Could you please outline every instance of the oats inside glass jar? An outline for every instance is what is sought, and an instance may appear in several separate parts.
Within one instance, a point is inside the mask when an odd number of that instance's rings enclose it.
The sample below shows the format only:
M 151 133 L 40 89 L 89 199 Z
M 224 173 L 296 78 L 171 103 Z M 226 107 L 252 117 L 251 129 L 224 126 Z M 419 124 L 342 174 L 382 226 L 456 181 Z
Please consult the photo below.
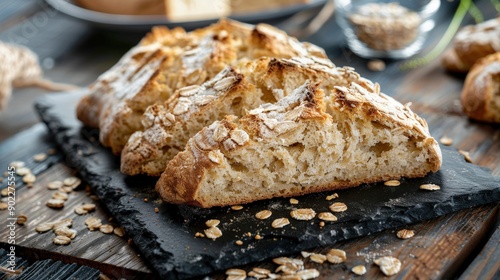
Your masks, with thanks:
M 395 2 L 391 3 L 369 3 L 358 7 L 357 11 L 349 16 L 349 20 L 353 26 L 355 33 L 359 40 L 366 44 L 370 48 L 376 50 L 385 51 L 401 49 L 409 45 L 417 39 L 419 33 L 419 29 L 422 19 L 419 14 L 404 7 Z

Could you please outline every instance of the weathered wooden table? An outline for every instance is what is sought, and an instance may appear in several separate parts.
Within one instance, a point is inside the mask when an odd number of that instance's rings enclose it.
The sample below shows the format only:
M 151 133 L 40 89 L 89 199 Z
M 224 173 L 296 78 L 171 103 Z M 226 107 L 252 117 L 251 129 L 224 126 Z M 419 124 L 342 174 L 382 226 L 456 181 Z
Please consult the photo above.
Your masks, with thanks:
M 82 187 L 71 193 L 65 207 L 58 211 L 45 206 L 53 191 L 47 190 L 47 183 L 74 175 L 74 170 L 65 164 L 64 156 L 58 152 L 41 163 L 33 161 L 33 155 L 56 148 L 44 125 L 39 123 L 32 109 L 34 99 L 44 93 L 36 89 L 16 90 L 8 108 L 0 114 L 0 174 L 7 170 L 8 163 L 14 160 L 24 161 L 37 175 L 37 181 L 30 188 L 17 177 L 16 202 L 16 213 L 28 215 L 28 223 L 16 228 L 17 254 L 31 260 L 48 258 L 88 265 L 100 269 L 107 277 L 133 279 L 156 276 L 126 237 L 88 231 L 84 224 L 85 216 L 79 216 L 73 212 L 73 207 L 83 202 L 93 202 L 97 204 L 95 215 L 114 224 L 104 205 Z M 392 278 L 401 279 L 500 279 L 500 234 L 498 204 L 492 204 L 462 211 L 425 222 L 407 226 L 416 232 L 415 237 L 405 240 L 396 238 L 396 229 L 336 244 L 328 248 L 316 248 L 316 252 L 325 252 L 334 247 L 346 250 L 348 257 L 343 265 L 321 264 L 305 261 L 306 267 L 319 269 L 321 279 L 355 278 L 349 269 L 358 264 L 365 264 L 368 271 L 364 278 L 385 277 L 373 263 L 373 259 L 382 255 L 391 255 L 399 258 L 403 264 L 401 272 Z M 471 121 L 461 113 L 459 98 L 464 78 L 452 76 L 444 72 L 437 60 L 425 66 L 408 71 L 401 71 L 401 61 L 386 61 L 387 69 L 381 72 L 370 72 L 366 67 L 367 60 L 357 57 L 347 49 L 336 24 L 331 19 L 319 32 L 306 39 L 325 48 L 330 57 L 336 64 L 353 66 L 364 76 L 381 84 L 382 90 L 403 103 L 411 101 L 413 110 L 425 118 L 429 124 L 432 135 L 437 139 L 446 136 L 453 139 L 453 147 L 469 152 L 474 163 L 491 169 L 493 175 L 500 176 L 500 126 Z M 23 43 L 38 53 L 46 70 L 46 77 L 56 81 L 85 86 L 116 62 L 123 53 L 131 47 L 140 36 L 132 35 L 128 39 L 109 32 L 96 30 L 48 9 L 44 3 L 36 1 L 22 4 L 14 0 L 0 3 L 0 41 Z M 77 237 L 69 246 L 57 246 L 52 243 L 53 233 L 38 234 L 34 229 L 40 223 L 69 217 L 73 219 L 73 228 L 79 232 Z M 432 32 L 425 53 L 437 43 L 451 20 L 456 3 L 443 2 L 436 28 Z M 488 0 L 476 3 L 487 19 L 496 13 Z M 277 266 L 268 261 L 244 267 L 247 271 L 256 266 L 273 269 Z M 0 247 L 8 247 L 7 232 L 2 230 L 0 237 Z M 1 210 L 0 216 L 3 225 L 8 215 L 7 211 Z M 225 278 L 222 273 L 212 276 L 217 279 Z M 470 23 L 472 18 L 466 17 L 465 22 Z

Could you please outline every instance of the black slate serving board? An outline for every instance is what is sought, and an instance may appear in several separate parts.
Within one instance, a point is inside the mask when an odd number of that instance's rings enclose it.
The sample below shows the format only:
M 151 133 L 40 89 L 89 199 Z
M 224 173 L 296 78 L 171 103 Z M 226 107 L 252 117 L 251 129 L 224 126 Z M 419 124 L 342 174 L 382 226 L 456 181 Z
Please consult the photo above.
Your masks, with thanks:
M 35 107 L 66 155 L 68 163 L 76 168 L 105 204 L 116 219 L 125 229 L 143 255 L 162 278 L 186 278 L 208 274 L 212 272 L 277 256 L 292 253 L 413 223 L 434 218 L 452 212 L 500 200 L 500 178 L 491 176 L 488 170 L 466 162 L 461 155 L 452 148 L 442 147 L 444 163 L 440 171 L 419 179 L 402 179 L 400 187 L 386 187 L 382 183 L 366 185 L 338 192 L 339 198 L 329 201 L 324 198 L 332 193 L 322 193 L 298 197 L 299 205 L 291 205 L 288 199 L 273 199 L 245 205 L 242 210 L 236 211 L 228 207 L 223 208 L 203 209 L 161 203 L 154 191 L 155 179 L 143 176 L 127 177 L 119 172 L 119 159 L 98 143 L 98 130 L 83 127 L 75 118 L 75 106 L 83 91 L 67 93 L 47 95 L 38 100 Z M 337 215 L 339 220 L 320 229 L 318 218 L 311 221 L 298 221 L 291 218 L 288 213 L 295 208 L 313 208 L 317 213 L 327 211 L 332 202 L 343 202 L 348 205 L 348 210 Z M 209 219 L 219 219 L 223 236 L 215 240 L 194 237 L 195 233 L 206 229 L 205 221 Z M 271 228 L 272 219 L 287 216 L 292 224 L 282 229 Z M 432 192 L 420 190 L 419 185 L 432 182 L 441 186 L 441 190 Z M 271 218 L 263 221 L 255 218 L 255 213 L 265 209 L 273 211 Z M 263 236 L 263 240 L 254 240 L 255 233 Z M 235 240 L 243 240 L 244 246 L 235 245 Z M 154 207 L 160 210 L 155 214 Z M 247 232 L 253 234 L 249 238 Z

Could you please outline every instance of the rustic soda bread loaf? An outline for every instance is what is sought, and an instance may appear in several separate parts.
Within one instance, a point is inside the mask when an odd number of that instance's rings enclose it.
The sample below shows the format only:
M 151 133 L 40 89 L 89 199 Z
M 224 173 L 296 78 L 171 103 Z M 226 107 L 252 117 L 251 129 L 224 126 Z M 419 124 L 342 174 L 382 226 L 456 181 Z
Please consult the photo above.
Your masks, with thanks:
M 371 83 L 361 77 L 351 68 L 337 68 L 327 59 L 298 57 L 290 59 L 262 58 L 248 62 L 242 62 L 235 65 L 236 70 L 229 68 L 225 69 L 213 79 L 199 86 L 191 86 L 181 89 L 163 105 L 156 105 L 149 107 L 143 117 L 144 131 L 138 131 L 133 134 L 122 151 L 121 162 L 121 171 L 127 175 L 145 174 L 153 176 L 160 176 L 165 169 L 168 162 L 179 152 L 183 150 L 188 140 L 204 127 L 228 115 L 242 116 L 245 110 L 253 109 L 266 102 L 274 102 L 292 93 L 295 89 L 309 80 L 314 83 L 321 82 L 320 87 L 327 93 L 331 92 L 335 86 L 347 86 L 353 82 L 371 87 Z M 169 119 L 165 121 L 167 114 Z
M 478 60 L 488 55 L 500 51 L 500 17 L 498 17 L 479 24 L 466 26 L 457 33 L 451 47 L 444 54 L 442 60 L 444 67 L 453 72 L 466 73 L 474 64 Z
M 147 107 L 154 104 L 162 104 L 179 88 L 191 85 L 198 85 L 211 79 L 227 66 L 234 64 L 243 59 L 253 59 L 265 56 L 289 58 L 299 56 L 326 57 L 322 49 L 311 44 L 299 42 L 285 33 L 268 25 L 262 24 L 252 26 L 229 20 L 222 20 L 216 24 L 190 32 L 177 28 L 171 30 L 164 27 L 157 27 L 141 41 L 139 45 L 133 48 L 113 67 L 101 76 L 90 88 L 90 94 L 84 97 L 77 106 L 77 117 L 87 125 L 100 128 L 100 140 L 103 145 L 111 148 L 114 153 L 120 153 L 132 133 L 142 129 L 141 118 Z
M 471 69 L 466 78 L 461 97 L 461 101 L 464 112 L 471 118 L 482 121 L 500 123 L 500 52 L 497 52 L 478 61 Z
M 285 197 L 350 187 L 365 183 L 407 177 L 420 177 L 432 171 L 437 171 L 441 164 L 441 153 L 437 142 L 430 136 L 426 122 L 411 111 L 407 105 L 403 106 L 393 99 L 379 92 L 378 87 L 366 88 L 354 83 L 349 86 L 338 86 L 327 98 L 317 84 L 306 83 L 276 103 L 267 103 L 250 111 L 241 118 L 229 116 L 203 129 L 188 141 L 185 149 L 172 159 L 156 185 L 156 189 L 164 201 L 177 204 L 186 204 L 204 207 L 232 205 L 276 197 Z

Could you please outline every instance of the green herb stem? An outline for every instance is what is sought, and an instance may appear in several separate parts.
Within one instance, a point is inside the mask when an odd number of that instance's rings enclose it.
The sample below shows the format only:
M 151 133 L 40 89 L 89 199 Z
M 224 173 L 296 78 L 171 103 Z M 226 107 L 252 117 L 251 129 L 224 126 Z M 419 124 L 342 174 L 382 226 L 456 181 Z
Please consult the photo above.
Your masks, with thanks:
M 484 18 L 481 12 L 475 4 L 476 3 L 472 2 L 468 10 L 469 14 L 473 17 L 476 23 L 480 23 L 484 21 Z
M 500 12 L 500 0 L 491 0 L 492 5 L 493 5 L 498 12 Z
M 401 67 L 402 70 L 409 70 L 426 64 L 436 59 L 445 49 L 451 41 L 458 30 L 460 25 L 468 11 L 471 4 L 471 0 L 461 0 L 459 5 L 452 19 L 452 20 L 445 33 L 436 46 L 426 55 L 422 57 L 413 59 L 403 64 Z

